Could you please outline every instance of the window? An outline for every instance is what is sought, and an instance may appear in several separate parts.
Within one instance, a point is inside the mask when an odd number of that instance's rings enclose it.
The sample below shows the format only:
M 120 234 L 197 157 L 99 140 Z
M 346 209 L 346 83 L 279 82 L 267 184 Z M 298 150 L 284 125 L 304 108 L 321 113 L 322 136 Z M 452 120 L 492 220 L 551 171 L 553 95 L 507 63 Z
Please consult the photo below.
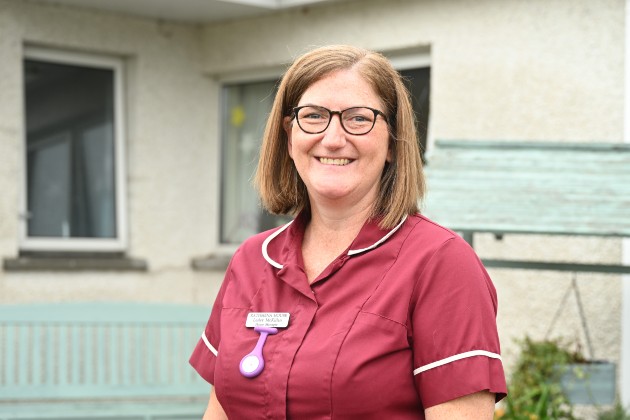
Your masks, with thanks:
M 406 85 L 411 94 L 412 104 L 416 117 L 416 125 L 421 153 L 424 154 L 427 144 L 429 108 L 430 80 L 430 67 L 423 67 L 421 68 L 414 68 L 406 70 L 400 70 L 400 74 L 402 75 Z
M 222 127 L 221 218 L 220 241 L 225 244 L 237 244 L 253 234 L 281 224 L 284 219 L 276 217 L 260 209 L 258 196 L 251 184 L 257 165 L 259 149 L 268 115 L 275 96 L 277 80 L 227 85 L 223 87 Z
M 277 79 L 267 81 L 246 83 L 232 83 L 224 85 L 222 95 L 222 133 L 220 239 L 221 244 L 238 244 L 251 235 L 284 223 L 290 219 L 277 217 L 267 213 L 260 208 L 258 196 L 251 183 L 256 168 L 260 144 L 264 131 L 266 120 L 271 108 L 276 90 Z M 430 68 L 426 65 L 415 67 L 407 64 L 401 72 L 411 93 L 417 120 L 421 151 L 426 149 L 429 106 Z
M 27 49 L 24 61 L 25 141 L 25 190 L 23 208 L 22 250 L 49 251 L 119 251 L 125 248 L 125 231 L 123 174 L 122 61 L 117 59 L 31 48 Z

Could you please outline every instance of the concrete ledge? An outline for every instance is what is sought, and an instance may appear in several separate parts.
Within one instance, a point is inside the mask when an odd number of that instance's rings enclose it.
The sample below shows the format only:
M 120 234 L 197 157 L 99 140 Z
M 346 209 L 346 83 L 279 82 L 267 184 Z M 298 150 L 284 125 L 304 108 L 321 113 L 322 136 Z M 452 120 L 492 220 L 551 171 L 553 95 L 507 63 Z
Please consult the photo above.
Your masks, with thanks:
M 148 271 L 148 266 L 145 260 L 132 258 L 117 253 L 113 254 L 52 254 L 44 253 L 40 254 L 30 253 L 13 258 L 3 258 L 3 269 L 6 271 Z
M 208 256 L 192 258 L 191 265 L 194 270 L 205 271 L 225 271 L 228 266 L 232 256 L 230 255 L 208 255 Z

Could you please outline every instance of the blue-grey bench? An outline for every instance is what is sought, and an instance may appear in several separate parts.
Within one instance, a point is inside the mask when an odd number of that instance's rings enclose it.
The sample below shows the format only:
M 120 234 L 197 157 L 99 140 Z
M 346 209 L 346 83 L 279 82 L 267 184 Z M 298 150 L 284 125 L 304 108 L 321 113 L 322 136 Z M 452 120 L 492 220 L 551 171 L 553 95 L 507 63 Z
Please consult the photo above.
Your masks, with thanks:
M 506 234 L 579 235 L 598 237 L 630 237 L 630 144 L 614 143 L 571 143 L 520 141 L 472 141 L 438 140 L 426 156 L 426 168 L 428 191 L 424 212 L 429 217 L 458 232 L 471 244 L 475 233 L 493 233 L 499 238 Z M 486 267 L 617 273 L 630 273 L 630 266 L 615 264 L 592 264 L 538 261 L 483 259 Z
M 211 387 L 197 375 L 187 362 L 189 355 L 198 339 L 209 314 L 209 308 L 204 306 L 134 303 L 62 303 L 58 304 L 36 304 L 0 305 L 0 419 L 108 419 L 113 418 L 136 419 L 201 419 Z

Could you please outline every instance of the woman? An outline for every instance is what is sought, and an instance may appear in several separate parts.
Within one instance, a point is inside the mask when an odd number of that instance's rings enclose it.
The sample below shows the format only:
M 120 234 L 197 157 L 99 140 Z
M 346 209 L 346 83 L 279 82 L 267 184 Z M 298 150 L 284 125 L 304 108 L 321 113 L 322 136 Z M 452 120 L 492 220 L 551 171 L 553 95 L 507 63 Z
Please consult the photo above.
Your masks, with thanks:
M 205 419 L 225 418 L 364 419 L 492 419 L 495 404 L 506 392 L 495 319 L 497 304 L 495 288 L 473 250 L 456 234 L 419 215 L 417 204 L 423 195 L 424 186 L 412 108 L 402 79 L 382 55 L 351 46 L 329 46 L 312 51 L 297 59 L 283 77 L 266 128 L 255 181 L 266 209 L 275 214 L 298 214 L 293 223 L 248 239 L 234 254 L 206 328 L 191 358 L 191 364 L 213 387 Z

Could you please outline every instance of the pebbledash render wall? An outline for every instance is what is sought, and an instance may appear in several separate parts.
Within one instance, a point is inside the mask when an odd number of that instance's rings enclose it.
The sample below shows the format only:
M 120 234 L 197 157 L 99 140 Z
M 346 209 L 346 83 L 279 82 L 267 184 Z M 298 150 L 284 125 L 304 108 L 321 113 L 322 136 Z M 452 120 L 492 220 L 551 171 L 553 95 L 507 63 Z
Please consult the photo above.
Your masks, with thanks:
M 0 302 L 95 300 L 168 301 L 211 304 L 222 277 L 222 270 L 192 270 L 190 259 L 211 253 L 229 255 L 229 250 L 217 246 L 219 171 L 219 96 L 222 80 L 251 80 L 278 73 L 290 60 L 310 47 L 332 43 L 352 43 L 401 58 L 429 60 L 431 68 L 431 106 L 429 142 L 439 139 L 564 141 L 569 142 L 622 142 L 624 125 L 624 0 L 387 0 L 351 0 L 315 7 L 299 8 L 255 18 L 195 26 L 12 0 L 0 0 L 0 231 L 0 255 L 8 258 L 18 255 L 18 211 L 23 165 L 23 132 L 21 59 L 25 43 L 124 57 L 126 66 L 127 174 L 130 256 L 147 260 L 147 273 L 105 272 L 0 272 Z M 557 272 L 496 269 L 490 271 L 499 293 L 499 324 L 504 356 L 509 367 L 516 354 L 515 338 L 545 336 L 573 274 Z M 589 238 L 506 235 L 501 241 L 489 234 L 475 237 L 475 248 L 482 257 L 619 264 L 622 260 L 622 240 Z M 620 362 L 622 286 L 620 276 L 577 273 L 595 357 Z M 550 335 L 585 341 L 575 302 L 571 299 Z

